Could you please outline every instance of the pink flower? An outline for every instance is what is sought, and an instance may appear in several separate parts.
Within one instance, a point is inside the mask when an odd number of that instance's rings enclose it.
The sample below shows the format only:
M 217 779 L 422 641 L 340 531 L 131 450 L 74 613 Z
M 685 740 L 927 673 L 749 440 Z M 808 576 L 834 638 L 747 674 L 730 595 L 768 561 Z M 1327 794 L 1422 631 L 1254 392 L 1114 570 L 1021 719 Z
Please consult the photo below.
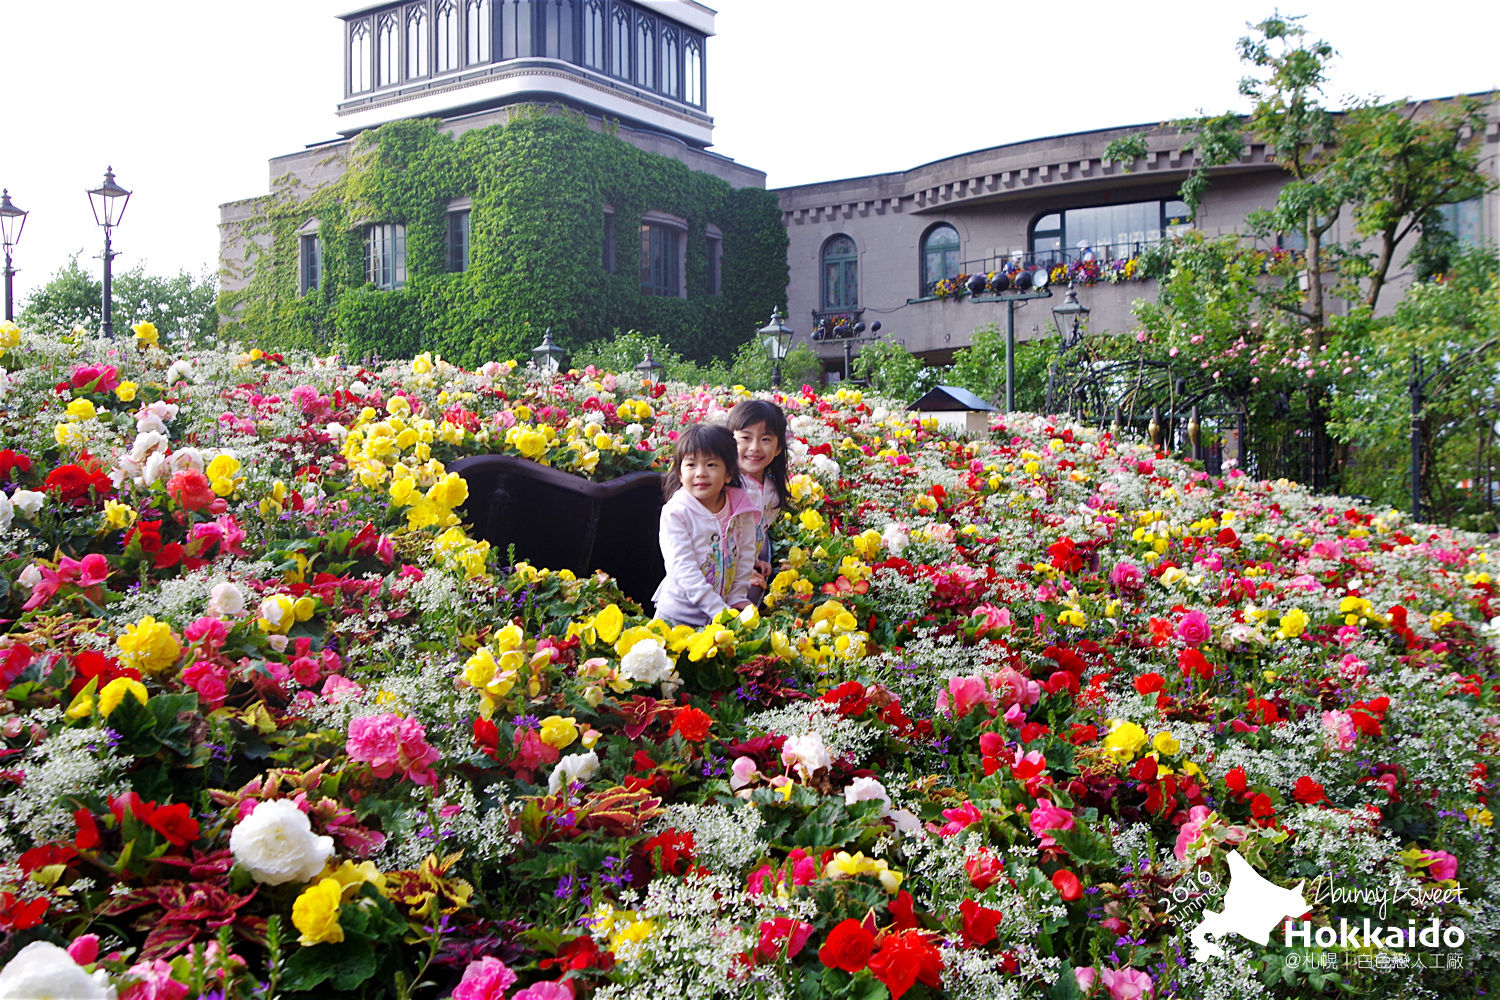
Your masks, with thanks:
M 939 836 L 948 837 L 953 836 L 965 829 L 969 826 L 982 820 L 982 814 L 972 802 L 966 801 L 962 806 L 955 808 L 942 810 L 942 814 L 949 822 L 935 831 Z
M 95 934 L 85 934 L 76 938 L 67 946 L 66 951 L 73 960 L 82 966 L 94 963 L 98 957 L 100 938 Z
M 1425 850 L 1422 853 L 1423 858 L 1431 861 L 1428 870 L 1432 877 L 1438 880 L 1448 880 L 1456 877 L 1457 869 L 1457 858 L 1451 853 L 1439 850 L 1435 851 Z
M 746 756 L 737 757 L 731 767 L 731 773 L 730 786 L 732 790 L 738 790 L 748 785 L 761 775 L 753 758 Z
M 1104 969 L 1100 975 L 1100 980 L 1109 992 L 1111 1000 L 1134 1000 L 1151 995 L 1155 984 L 1146 972 L 1130 968 L 1124 969 Z
M 187 469 L 173 475 L 167 486 L 167 494 L 186 511 L 201 511 L 209 509 L 217 497 L 206 475 L 195 469 Z
M 1096 970 L 1091 966 L 1087 967 L 1075 967 L 1073 971 L 1080 990 L 1086 993 L 1092 989 L 1094 985 L 1096 977 Z
M 939 692 L 935 709 L 940 713 L 949 714 L 955 718 L 964 718 L 982 704 L 992 715 L 996 713 L 996 701 L 981 677 L 971 675 L 950 678 L 945 689 Z
M 228 626 L 218 618 L 210 616 L 203 616 L 191 623 L 184 631 L 184 637 L 190 642 L 200 642 L 209 647 L 219 647 L 226 641 L 228 634 Z
M 452 1000 L 505 1000 L 506 991 L 517 981 L 517 975 L 498 959 L 486 956 L 467 966 L 458 985 L 451 995 Z
M 161 959 L 155 959 L 149 962 L 139 962 L 128 969 L 125 975 L 128 980 L 134 980 L 120 994 L 120 1000 L 184 1000 L 190 993 L 189 986 L 172 979 L 172 965 Z
M 1071 830 L 1074 826 L 1074 816 L 1069 810 L 1062 808 L 1047 800 L 1040 800 L 1037 805 L 1030 813 L 1029 824 L 1033 834 L 1040 839 L 1039 847 L 1043 849 L 1056 846 L 1056 842 L 1047 831 L 1054 830 Z
M 1112 585 L 1123 591 L 1135 591 L 1141 589 L 1145 583 L 1145 573 L 1139 566 L 1127 560 L 1120 560 L 1111 570 L 1109 578 Z
M 1018 706 L 1028 708 L 1036 704 L 1040 698 L 1041 689 L 1038 683 L 1014 668 L 1007 666 L 989 677 L 989 682 L 1000 705 L 1010 707 Z
M 574 995 L 571 987 L 566 981 L 542 981 L 534 984 L 515 994 L 512 1000 L 573 1000 Z
M 1175 855 L 1179 861 L 1185 860 L 1186 853 L 1190 844 L 1199 837 L 1203 825 L 1209 816 L 1211 811 L 1203 806 L 1194 806 L 1190 809 L 1188 819 L 1179 829 L 1174 850 Z
M 767 961 L 774 961 L 784 954 L 793 959 L 803 948 L 813 932 L 814 928 L 811 924 L 790 918 L 780 917 L 761 922 L 759 940 L 755 954 Z
M 399 770 L 403 776 L 420 785 L 436 784 L 436 776 L 429 766 L 440 757 L 439 751 L 429 745 L 425 738 L 425 728 L 419 720 L 403 717 L 394 712 L 380 715 L 362 717 L 351 720 L 346 751 L 352 759 L 370 764 L 376 777 L 390 777 Z
M 83 557 L 79 566 L 78 583 L 82 586 L 87 587 L 99 585 L 104 583 L 109 571 L 109 566 L 105 556 L 97 553 L 91 553 Z
M 359 697 L 363 691 L 363 687 L 356 682 L 339 675 L 333 675 L 325 678 L 320 694 L 327 703 L 334 704 L 348 697 Z
M 94 390 L 100 392 L 109 392 L 113 390 L 119 385 L 118 372 L 115 366 L 104 364 L 92 364 L 77 367 L 73 370 L 70 380 L 72 386 L 76 388 L 82 388 L 98 380 Z
M 1008 608 L 998 607 L 988 602 L 977 606 L 972 610 L 971 617 L 977 616 L 983 619 L 978 629 L 979 634 L 983 634 L 997 630 L 1010 628 L 1012 624 L 1011 616 Z
M 1349 751 L 1354 748 L 1357 736 L 1357 731 L 1349 713 L 1337 710 L 1329 710 L 1322 713 L 1322 727 L 1325 738 L 1330 744 L 1343 751 Z
M 1209 640 L 1211 636 L 1211 630 L 1207 617 L 1202 611 L 1188 611 L 1179 621 L 1176 627 L 1175 634 L 1188 645 L 1195 647 Z
M 181 672 L 181 680 L 194 690 L 207 708 L 211 710 L 221 707 L 227 697 L 228 673 L 225 668 L 211 661 L 197 660 Z

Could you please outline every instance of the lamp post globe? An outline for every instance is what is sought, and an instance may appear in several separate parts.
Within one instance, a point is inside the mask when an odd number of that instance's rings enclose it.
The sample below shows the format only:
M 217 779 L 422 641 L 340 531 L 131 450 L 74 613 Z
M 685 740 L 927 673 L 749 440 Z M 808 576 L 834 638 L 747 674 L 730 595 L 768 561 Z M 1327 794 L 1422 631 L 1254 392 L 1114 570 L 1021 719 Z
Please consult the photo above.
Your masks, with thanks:
M 111 167 L 107 167 L 102 185 L 87 192 L 97 222 L 104 230 L 102 309 L 102 329 L 107 338 L 113 339 L 112 304 L 112 259 L 117 254 L 112 250 L 111 229 L 120 223 L 132 193 L 117 183 Z
M 788 354 L 794 334 L 792 330 L 784 325 L 778 308 L 774 308 L 771 317 L 767 325 L 761 328 L 757 332 L 772 363 L 772 386 L 777 389 L 781 384 L 781 363 Z
M 651 349 L 648 347 L 643 360 L 633 367 L 645 379 L 649 380 L 653 384 L 658 382 L 665 366 L 654 359 Z
M 1089 314 L 1090 309 L 1079 302 L 1074 284 L 1070 282 L 1064 301 L 1052 309 L 1054 319 L 1062 341 L 1063 350 L 1067 350 L 1078 343 L 1081 338 L 1080 323 Z
M 29 213 L 13 204 L 7 190 L 0 191 L 0 242 L 3 242 L 4 258 L 4 281 L 5 321 L 14 320 L 13 299 L 13 276 L 15 272 L 12 261 L 13 247 L 18 243 Z
M 543 341 L 537 347 L 532 350 L 533 361 L 537 368 L 549 375 L 554 375 L 559 371 L 565 351 L 554 343 L 549 327 L 544 333 Z

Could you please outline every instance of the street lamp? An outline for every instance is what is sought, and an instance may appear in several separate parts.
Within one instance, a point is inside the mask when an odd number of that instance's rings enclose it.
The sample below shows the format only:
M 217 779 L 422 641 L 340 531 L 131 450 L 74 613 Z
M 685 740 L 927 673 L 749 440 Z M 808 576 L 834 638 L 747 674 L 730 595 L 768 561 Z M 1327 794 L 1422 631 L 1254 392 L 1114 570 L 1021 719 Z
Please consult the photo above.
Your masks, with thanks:
M 1078 301 L 1075 285 L 1070 282 L 1064 301 L 1051 309 L 1061 338 L 1062 348 L 1065 352 L 1081 341 L 1080 321 L 1089 315 L 1090 309 Z
M 117 183 L 111 167 L 107 167 L 102 186 L 87 191 L 96 221 L 104 230 L 102 309 L 103 318 L 102 329 L 107 338 L 113 339 L 112 304 L 112 260 L 115 253 L 111 247 L 111 229 L 120 223 L 131 193 Z
M 5 321 L 12 321 L 14 317 L 12 291 L 12 282 L 15 271 L 12 265 L 12 248 L 18 243 L 29 213 L 13 205 L 6 188 L 0 193 L 0 239 L 3 239 L 3 246 L 5 262 L 4 269 Z
M 984 274 L 974 274 L 967 283 L 973 301 L 1004 302 L 1006 307 L 1005 397 L 1007 412 L 1015 412 L 1015 312 L 1018 303 L 1041 298 L 1050 298 L 1052 293 L 1048 287 L 1050 275 L 1044 266 L 1032 271 L 1021 269 L 1012 277 L 1003 267 L 991 278 Z M 987 289 L 993 293 L 993 298 L 981 299 L 977 297 Z
M 768 324 L 757 331 L 762 340 L 768 356 L 772 363 L 772 388 L 780 388 L 782 378 L 781 365 L 789 351 L 795 332 L 783 324 L 779 308 L 774 308 Z
M 553 342 L 549 327 L 544 333 L 543 342 L 531 351 L 535 366 L 549 375 L 555 375 L 559 370 L 565 351 Z
M 654 359 L 651 349 L 647 347 L 644 359 L 634 367 L 637 372 L 645 379 L 649 380 L 653 384 L 659 381 L 660 374 L 664 371 L 664 365 Z

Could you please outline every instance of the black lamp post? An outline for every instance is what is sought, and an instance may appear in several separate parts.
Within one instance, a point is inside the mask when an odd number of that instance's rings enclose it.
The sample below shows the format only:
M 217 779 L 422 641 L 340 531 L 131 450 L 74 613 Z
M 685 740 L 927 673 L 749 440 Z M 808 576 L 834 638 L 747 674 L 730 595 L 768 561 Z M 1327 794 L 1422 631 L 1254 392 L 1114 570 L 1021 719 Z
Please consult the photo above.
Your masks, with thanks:
M 1002 302 L 1006 305 L 1006 346 L 1005 399 L 1007 412 L 1015 412 L 1015 311 L 1018 305 L 1030 300 L 1052 297 L 1048 286 L 1050 275 L 1045 266 L 1033 270 L 1019 270 L 1014 277 L 1002 269 L 991 281 L 985 274 L 975 274 L 969 279 L 968 286 L 972 300 Z M 980 299 L 980 295 L 988 290 L 994 298 Z
M 542 343 L 532 350 L 533 361 L 537 368 L 549 375 L 554 375 L 559 371 L 565 351 L 553 342 L 549 328 L 545 330 Z
M 112 260 L 115 255 L 111 245 L 111 229 L 120 223 L 131 193 L 117 183 L 111 167 L 107 167 L 103 182 L 99 188 L 87 191 L 97 223 L 104 229 L 102 309 L 102 329 L 107 338 L 113 339 L 112 304 Z
M 1070 283 L 1063 302 L 1056 306 L 1052 310 L 1061 341 L 1061 353 L 1065 353 L 1082 341 L 1081 321 L 1091 310 L 1078 301 L 1075 284 Z M 1053 408 L 1053 391 L 1058 363 L 1054 359 L 1049 372 L 1046 408 L 1050 413 Z
M 782 378 L 781 365 L 789 351 L 795 332 L 783 324 L 779 308 L 774 308 L 768 324 L 757 331 L 762 340 L 768 356 L 772 363 L 772 388 L 780 388 Z
M 651 350 L 648 346 L 644 359 L 634 367 L 641 376 L 654 384 L 659 381 L 661 374 L 664 370 L 664 365 L 654 359 Z
M 14 205 L 6 189 L 0 192 L 0 239 L 3 239 L 4 259 L 4 280 L 5 320 L 10 322 L 14 319 L 12 282 L 15 271 L 12 264 L 12 248 L 18 243 L 25 224 L 28 213 Z

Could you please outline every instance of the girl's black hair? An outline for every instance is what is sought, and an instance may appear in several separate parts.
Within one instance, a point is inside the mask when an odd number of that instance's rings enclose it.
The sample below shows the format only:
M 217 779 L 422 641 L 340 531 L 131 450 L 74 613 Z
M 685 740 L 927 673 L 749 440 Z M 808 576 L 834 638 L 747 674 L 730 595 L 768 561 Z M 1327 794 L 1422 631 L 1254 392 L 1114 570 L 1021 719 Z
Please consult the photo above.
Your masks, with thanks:
M 786 509 L 789 499 L 788 482 L 787 435 L 787 417 L 780 406 L 769 401 L 760 399 L 748 399 L 736 404 L 729 413 L 728 426 L 731 433 L 762 423 L 777 438 L 780 446 L 779 454 L 767 465 L 767 472 L 777 494 L 780 507 Z
M 724 462 L 728 475 L 726 486 L 740 486 L 738 468 L 738 446 L 731 431 L 717 425 L 699 423 L 691 426 L 680 434 L 675 444 L 670 471 L 663 477 L 662 484 L 663 498 L 670 498 L 681 486 L 680 470 L 683 460 L 690 455 L 712 455 Z

